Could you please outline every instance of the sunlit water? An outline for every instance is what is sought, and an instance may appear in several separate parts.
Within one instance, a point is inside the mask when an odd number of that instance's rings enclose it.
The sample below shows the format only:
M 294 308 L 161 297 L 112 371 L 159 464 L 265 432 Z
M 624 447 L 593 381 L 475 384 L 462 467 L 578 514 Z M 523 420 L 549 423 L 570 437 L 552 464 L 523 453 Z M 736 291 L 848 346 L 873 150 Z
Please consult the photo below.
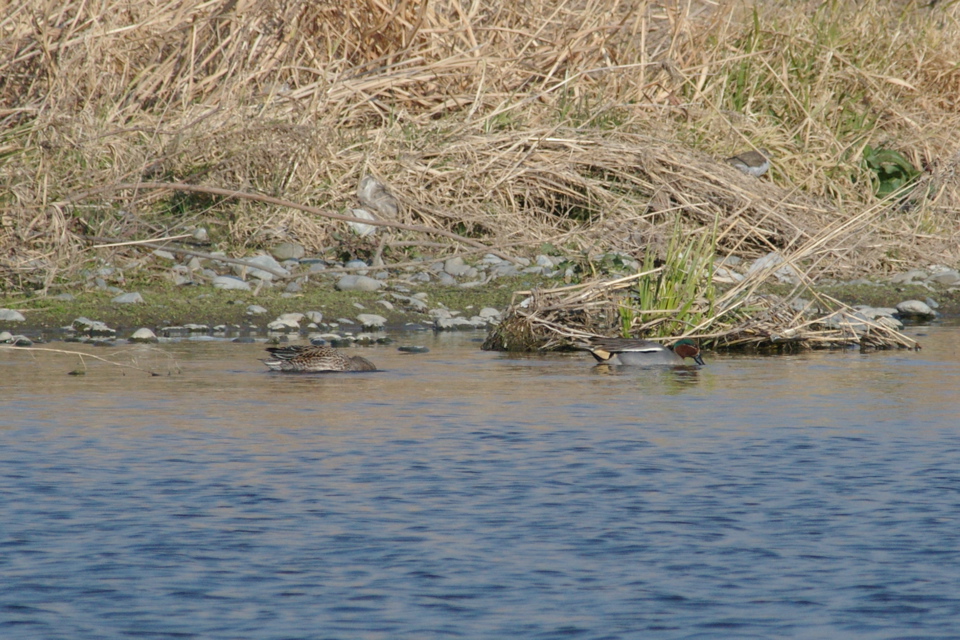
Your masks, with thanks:
M 471 336 L 400 336 L 400 342 L 429 345 L 428 354 L 403 355 L 393 345 L 356 350 L 386 370 L 371 374 L 294 376 L 269 374 L 258 361 L 264 346 L 183 342 L 159 347 L 176 358 L 179 374 L 154 378 L 92 362 L 84 377 L 67 376 L 77 358 L 60 354 L 0 351 L 0 639 L 196 638 L 265 639 L 604 638 L 960 638 L 960 372 L 957 327 L 914 328 L 926 349 L 885 353 L 823 352 L 778 357 L 706 355 L 707 368 L 678 370 L 606 369 L 582 354 L 528 357 L 481 352 Z M 167 371 L 172 365 L 141 346 L 87 352 Z

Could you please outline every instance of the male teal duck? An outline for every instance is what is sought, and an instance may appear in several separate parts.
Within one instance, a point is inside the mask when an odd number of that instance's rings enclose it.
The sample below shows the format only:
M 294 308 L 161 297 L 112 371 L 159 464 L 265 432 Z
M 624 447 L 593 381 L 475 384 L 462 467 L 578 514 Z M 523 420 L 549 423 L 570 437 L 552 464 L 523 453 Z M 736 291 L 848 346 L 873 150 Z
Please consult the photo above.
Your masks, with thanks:
M 699 365 L 704 365 L 699 348 L 692 340 L 685 338 L 677 341 L 671 348 L 648 340 L 621 338 L 594 338 L 579 347 L 589 351 L 598 362 L 611 365 L 645 366 L 668 365 L 683 365 L 686 358 L 691 358 Z
M 377 370 L 374 364 L 360 356 L 348 356 L 332 347 L 326 346 L 305 345 L 267 348 L 273 358 L 261 360 L 273 371 L 294 372 L 350 372 L 373 371 Z

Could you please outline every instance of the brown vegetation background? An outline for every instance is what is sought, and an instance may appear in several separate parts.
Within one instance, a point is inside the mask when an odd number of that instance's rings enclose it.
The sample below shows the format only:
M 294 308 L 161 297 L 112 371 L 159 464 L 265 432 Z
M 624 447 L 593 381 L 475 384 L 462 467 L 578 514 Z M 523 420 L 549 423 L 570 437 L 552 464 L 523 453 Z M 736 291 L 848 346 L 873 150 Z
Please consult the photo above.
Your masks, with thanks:
M 721 252 L 755 257 L 771 250 L 797 251 L 812 275 L 893 271 L 925 262 L 957 263 L 960 225 L 960 10 L 957 2 L 736 2 L 584 0 L 562 1 L 352 0 L 309 2 L 291 0 L 151 1 L 13 0 L 0 3 L 0 272 L 5 287 L 48 287 L 90 260 L 117 260 L 116 249 L 91 250 L 86 238 L 151 239 L 182 233 L 196 225 L 209 226 L 216 246 L 234 254 L 289 238 L 319 252 L 334 243 L 343 223 L 284 206 L 150 189 L 114 189 L 115 185 L 142 182 L 188 183 L 270 195 L 336 213 L 350 213 L 360 179 L 369 173 L 384 182 L 402 204 L 396 222 L 439 227 L 521 255 L 545 242 L 585 255 L 612 249 L 638 254 L 660 245 L 679 214 L 692 234 L 717 225 Z M 860 160 L 867 145 L 897 149 L 924 173 L 911 201 L 879 203 Z M 767 147 L 777 158 L 770 175 L 760 180 L 741 175 L 719 160 L 750 147 Z M 395 258 L 428 238 L 394 230 Z

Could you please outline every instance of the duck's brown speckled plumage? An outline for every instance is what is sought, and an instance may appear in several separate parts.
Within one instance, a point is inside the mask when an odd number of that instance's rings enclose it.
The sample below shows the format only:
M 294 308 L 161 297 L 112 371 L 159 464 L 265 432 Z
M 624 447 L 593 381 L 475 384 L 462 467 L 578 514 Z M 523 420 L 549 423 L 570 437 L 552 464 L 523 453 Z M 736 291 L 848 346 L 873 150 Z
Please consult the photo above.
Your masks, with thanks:
M 311 346 L 288 346 L 267 348 L 273 358 L 262 360 L 271 370 L 287 372 L 346 372 L 377 371 L 375 365 L 361 356 L 348 356 L 333 347 L 309 345 Z

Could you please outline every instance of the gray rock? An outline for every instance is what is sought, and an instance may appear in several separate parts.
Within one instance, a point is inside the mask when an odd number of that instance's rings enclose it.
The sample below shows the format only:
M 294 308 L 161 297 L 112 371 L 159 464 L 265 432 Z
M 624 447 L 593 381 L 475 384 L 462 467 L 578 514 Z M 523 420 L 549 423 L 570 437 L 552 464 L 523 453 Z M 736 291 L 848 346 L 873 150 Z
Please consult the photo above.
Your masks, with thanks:
M 246 282 L 235 277 L 229 276 L 217 276 L 213 278 L 212 284 L 216 288 L 234 290 L 250 290 L 250 285 Z
M 197 227 L 190 233 L 193 239 L 199 242 L 209 242 L 209 235 L 207 229 L 203 227 Z
M 277 320 L 286 323 L 299 325 L 300 322 L 305 318 L 305 314 L 293 312 L 294 313 L 285 313 L 278 316 Z
M 437 308 L 428 310 L 428 315 L 436 319 L 448 319 L 454 317 L 454 313 L 446 309 L 440 308 Z
M 373 225 L 356 222 L 348 221 L 347 224 L 355 234 L 361 237 L 366 237 L 376 233 L 377 227 Z M 362 208 L 358 208 L 349 210 L 349 214 L 353 217 L 372 221 L 376 221 L 376 217 L 370 212 Z
M 879 316 L 874 318 L 874 322 L 879 325 L 898 331 L 904 328 L 903 322 L 893 317 L 887 316 Z
M 381 305 L 382 306 L 386 309 L 390 311 L 394 310 L 394 305 L 390 302 L 386 300 L 377 300 L 376 303 Z
M 0 321 L 15 322 L 21 322 L 25 321 L 25 317 L 20 313 L 18 311 L 6 308 L 2 308 L 4 309 L 0 309 Z
M 463 330 L 470 330 L 478 328 L 478 325 L 470 320 L 463 318 L 452 317 L 450 318 L 437 318 L 435 321 L 435 328 L 440 331 Z
M 308 311 L 304 314 L 308 321 L 319 324 L 323 321 L 323 313 L 320 311 Z
M 358 322 L 364 330 L 375 330 L 382 329 L 388 320 L 384 317 L 376 314 L 365 314 L 357 314 L 357 320 Z
M 516 265 L 505 262 L 495 267 L 494 274 L 497 277 L 511 277 L 519 274 L 519 269 Z
M 316 273 L 325 271 L 328 268 L 324 262 L 315 262 L 310 264 L 309 271 L 311 273 Z
M 68 293 L 62 293 L 52 297 L 52 299 L 64 301 L 72 301 L 76 299 L 72 294 Z
M 927 319 L 936 318 L 936 312 L 925 303 L 918 300 L 906 300 L 899 303 L 896 307 L 898 314 L 902 317 L 910 317 Z
M 182 329 L 190 333 L 205 333 L 210 331 L 210 327 L 206 324 L 198 323 L 188 323 L 183 325 Z
M 502 258 L 492 254 L 485 254 L 483 258 L 481 259 L 481 263 L 489 265 L 497 265 L 501 264 L 505 262 Z
M 924 301 L 930 308 L 934 310 L 938 309 L 940 305 L 936 301 L 929 297 L 927 297 Z
M 303 288 L 301 282 L 295 280 L 288 283 L 284 289 L 285 293 L 294 294 L 301 293 Z
M 359 291 L 375 291 L 384 286 L 382 282 L 370 277 L 361 275 L 345 275 L 337 282 L 335 286 L 337 290 L 344 291 L 354 290 Z
M 490 320 L 499 320 L 501 316 L 501 312 L 495 308 L 489 307 L 485 307 L 480 310 L 478 315 L 482 318 Z
M 425 272 L 421 272 L 413 275 L 408 279 L 412 282 L 430 282 L 431 278 L 430 274 Z
M 112 299 L 111 302 L 118 304 L 143 304 L 145 302 L 142 296 L 139 292 L 131 292 L 122 294 Z
M 305 250 L 303 246 L 296 243 L 286 242 L 282 242 L 270 248 L 270 253 L 277 261 L 292 260 L 298 260 L 305 255 Z
M 154 256 L 158 258 L 171 261 L 175 261 L 175 257 L 173 253 L 163 250 L 157 249 L 152 252 Z
M 774 251 L 767 254 L 756 260 L 748 269 L 746 274 L 748 277 L 762 270 L 779 265 L 784 263 L 784 259 L 778 252 Z M 795 269 L 790 264 L 785 264 L 774 272 L 775 277 L 781 282 L 791 283 L 796 282 L 798 275 Z
M 288 276 L 289 272 L 281 266 L 279 262 L 270 255 L 261 254 L 243 259 L 246 262 L 256 266 L 250 267 L 236 264 L 232 265 L 234 272 L 239 275 L 245 272 L 250 277 L 256 278 L 263 281 L 270 281 L 276 276 L 272 273 L 256 267 L 265 267 L 281 273 Z
M 438 277 L 439 284 L 445 286 L 456 286 L 457 282 L 455 278 L 450 274 L 446 272 L 441 272 Z
M 2 331 L 0 334 L 0 344 L 6 344 L 11 342 L 14 336 L 8 331 Z
M 425 311 L 427 307 L 427 303 L 423 300 L 413 296 L 407 296 L 396 293 L 389 294 L 396 300 L 418 311 Z
M 839 311 L 823 319 L 823 327 L 830 329 L 840 329 L 852 331 L 858 334 L 862 334 L 868 329 L 867 318 L 858 312 L 851 313 Z
M 551 269 L 556 266 L 553 261 L 550 257 L 546 255 L 541 254 L 536 256 L 535 260 L 537 265 L 543 267 L 549 268 Z
M 248 305 L 245 311 L 246 315 L 256 316 L 265 314 L 269 311 L 265 307 L 258 305 Z
M 949 269 L 935 273 L 929 279 L 929 280 L 938 284 L 949 286 L 960 283 L 960 273 L 955 269 Z
M 929 274 L 925 271 L 920 269 L 914 269 L 904 273 L 895 275 L 890 278 L 890 282 L 896 284 L 908 284 L 918 280 L 923 280 L 927 278 Z
M 279 319 L 271 322 L 267 325 L 267 330 L 274 332 L 292 332 L 300 330 L 299 323 L 284 321 Z
M 442 272 L 444 268 L 444 262 L 435 262 L 426 267 L 429 271 L 436 274 Z
M 452 276 L 457 277 L 465 275 L 469 271 L 470 266 L 465 264 L 463 258 L 458 256 L 456 256 L 446 260 L 444 263 L 443 271 Z
M 148 328 L 140 328 L 129 337 L 130 342 L 141 343 L 157 343 L 158 339 L 154 332 Z
M 357 269 L 360 275 L 365 275 L 369 266 L 362 260 L 351 260 L 343 264 L 345 268 L 353 269 Z

